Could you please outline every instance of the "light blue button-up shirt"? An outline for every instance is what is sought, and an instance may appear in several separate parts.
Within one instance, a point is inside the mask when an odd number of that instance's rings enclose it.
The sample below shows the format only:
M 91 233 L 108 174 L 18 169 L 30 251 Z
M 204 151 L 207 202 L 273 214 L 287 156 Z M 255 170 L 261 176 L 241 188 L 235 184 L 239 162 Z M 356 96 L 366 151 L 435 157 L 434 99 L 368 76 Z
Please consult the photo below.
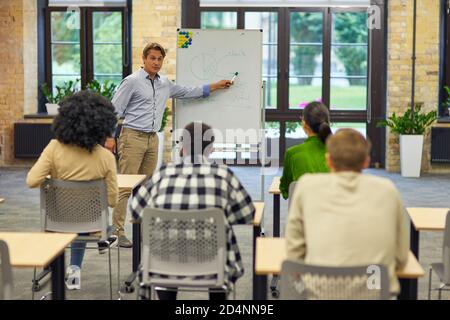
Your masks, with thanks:
M 166 103 L 169 98 L 191 98 L 208 97 L 210 93 L 210 85 L 205 85 L 202 87 L 187 87 L 175 84 L 165 77 L 157 75 L 152 81 L 149 77 L 148 73 L 142 68 L 123 79 L 118 88 L 112 100 L 112 102 L 119 117 L 124 117 L 123 126 L 129 128 L 145 132 L 157 132 L 161 129 L 162 118 Z

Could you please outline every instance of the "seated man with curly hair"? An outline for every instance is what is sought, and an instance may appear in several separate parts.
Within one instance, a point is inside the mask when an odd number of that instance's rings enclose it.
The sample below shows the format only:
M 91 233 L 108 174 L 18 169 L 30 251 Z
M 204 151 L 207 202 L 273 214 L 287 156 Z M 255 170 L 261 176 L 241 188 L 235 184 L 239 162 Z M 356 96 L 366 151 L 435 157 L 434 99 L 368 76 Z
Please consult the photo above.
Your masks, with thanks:
M 99 179 L 105 179 L 108 198 L 108 206 L 116 207 L 118 190 L 115 158 L 113 154 L 102 146 L 107 138 L 114 129 L 117 120 L 113 105 L 107 99 L 96 93 L 81 91 L 67 98 L 60 104 L 59 113 L 54 120 L 52 128 L 56 139 L 51 140 L 27 175 L 26 183 L 30 188 L 38 187 L 49 174 L 54 179 L 77 181 L 87 181 Z M 71 248 L 71 255 L 70 264 L 67 270 L 67 277 L 66 284 L 69 289 L 80 289 L 81 275 L 81 267 L 86 245 L 85 243 L 72 243 Z M 108 240 L 111 246 L 117 246 L 117 236 L 111 236 Z M 105 253 L 99 242 L 99 253 Z

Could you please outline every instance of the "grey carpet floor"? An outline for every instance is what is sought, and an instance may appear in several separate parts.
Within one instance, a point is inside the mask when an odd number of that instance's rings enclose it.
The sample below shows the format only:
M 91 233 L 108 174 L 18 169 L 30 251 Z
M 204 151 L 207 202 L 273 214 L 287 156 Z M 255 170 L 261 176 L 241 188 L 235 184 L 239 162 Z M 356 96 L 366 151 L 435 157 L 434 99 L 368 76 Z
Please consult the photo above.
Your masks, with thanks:
M 7 199 L 0 207 L 0 231 L 39 231 L 39 189 L 28 189 L 25 184 L 27 169 L 20 169 L 0 168 L 0 197 Z M 412 178 L 404 178 L 396 173 L 389 173 L 383 170 L 368 169 L 367 173 L 385 177 L 391 180 L 400 191 L 405 206 L 436 207 L 450 207 L 450 174 L 438 175 L 425 174 L 420 179 Z M 99 255 L 97 250 L 87 250 L 83 264 L 81 284 L 82 289 L 78 291 L 67 291 L 67 299 L 75 299 L 96 300 L 109 299 L 107 255 Z M 251 275 L 252 243 L 252 226 L 239 226 L 235 229 L 246 272 L 244 276 L 237 282 L 236 293 L 237 299 L 251 299 L 252 291 Z M 422 232 L 420 244 L 420 262 L 426 271 L 431 262 L 441 261 L 443 232 Z M 233 169 L 254 200 L 261 200 L 261 188 L 260 169 L 256 168 L 234 167 Z M 13 272 L 14 282 L 14 298 L 19 299 L 31 299 L 31 281 L 33 274 L 33 270 L 15 268 Z M 263 193 L 266 206 L 264 221 L 264 227 L 266 235 L 270 236 L 272 228 L 272 213 L 273 203 L 272 198 L 267 192 L 273 176 L 280 175 L 282 170 L 274 170 L 269 176 L 265 176 Z M 131 270 L 131 249 L 121 249 L 121 283 L 125 280 Z M 419 279 L 419 299 L 426 299 L 428 282 L 427 277 Z M 179 299 L 206 299 L 208 294 L 183 292 L 179 294 Z M 287 213 L 287 201 L 281 200 L 281 229 L 283 234 Z M 117 279 L 117 252 L 113 250 L 113 279 Z M 48 280 L 37 294 L 37 298 L 51 289 Z M 124 299 L 136 299 L 136 293 L 122 295 Z M 131 227 L 128 223 L 126 230 L 127 235 L 131 238 Z M 448 299 L 450 295 L 444 292 L 443 298 Z M 66 250 L 66 260 L 70 256 Z M 433 285 L 437 285 L 436 278 Z

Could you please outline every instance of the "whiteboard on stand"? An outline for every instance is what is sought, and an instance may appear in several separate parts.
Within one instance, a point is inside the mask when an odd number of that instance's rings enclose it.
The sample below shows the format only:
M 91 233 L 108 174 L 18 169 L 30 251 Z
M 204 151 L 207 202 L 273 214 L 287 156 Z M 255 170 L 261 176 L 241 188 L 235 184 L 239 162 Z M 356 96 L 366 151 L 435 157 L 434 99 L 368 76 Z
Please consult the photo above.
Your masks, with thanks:
M 176 80 L 177 84 L 188 86 L 199 86 L 216 82 L 223 79 L 231 79 L 236 72 L 239 72 L 231 88 L 213 91 L 208 98 L 189 99 L 176 99 L 174 129 L 182 129 L 189 123 L 195 121 L 201 121 L 211 126 L 215 131 L 216 143 L 256 143 L 261 142 L 262 121 L 261 117 L 262 97 L 262 30 L 219 30 L 179 29 L 178 35 L 176 67 L 177 73 Z M 174 137 L 176 141 L 179 137 Z

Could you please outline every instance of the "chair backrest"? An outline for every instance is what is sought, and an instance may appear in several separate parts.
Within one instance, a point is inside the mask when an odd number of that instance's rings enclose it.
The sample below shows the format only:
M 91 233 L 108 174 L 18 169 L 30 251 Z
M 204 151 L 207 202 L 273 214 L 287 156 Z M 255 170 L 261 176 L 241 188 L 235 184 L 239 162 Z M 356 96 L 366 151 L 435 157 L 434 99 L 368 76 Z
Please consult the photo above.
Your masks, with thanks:
M 297 181 L 293 181 L 295 182 L 291 182 L 289 186 L 289 190 L 288 205 L 288 210 L 290 207 L 293 196 L 294 191 L 297 184 Z
M 47 179 L 41 184 L 40 193 L 41 231 L 85 233 L 102 231 L 102 239 L 107 239 L 108 213 L 108 207 L 106 185 L 104 180 L 80 181 L 65 181 L 61 180 Z
M 448 211 L 446 218 L 446 223 L 444 236 L 443 247 L 443 255 L 444 275 L 442 281 L 447 284 L 450 284 L 450 211 Z
M 0 260 L 1 270 L 0 277 L 1 275 L 0 284 L 0 300 L 7 300 L 12 299 L 13 286 L 12 273 L 8 246 L 4 240 L 0 240 Z
M 226 258 L 225 216 L 223 210 L 218 208 L 191 210 L 170 210 L 151 208 L 146 207 L 142 219 L 142 228 L 143 250 L 142 260 L 143 270 L 143 282 L 151 284 L 164 285 L 195 286 L 199 287 L 208 286 L 222 286 L 224 282 L 224 273 Z
M 300 262 L 285 260 L 282 265 L 280 289 L 280 298 L 287 300 L 378 300 L 390 299 L 389 286 L 389 278 L 386 267 L 381 265 L 373 265 L 349 267 L 328 267 L 309 265 Z

